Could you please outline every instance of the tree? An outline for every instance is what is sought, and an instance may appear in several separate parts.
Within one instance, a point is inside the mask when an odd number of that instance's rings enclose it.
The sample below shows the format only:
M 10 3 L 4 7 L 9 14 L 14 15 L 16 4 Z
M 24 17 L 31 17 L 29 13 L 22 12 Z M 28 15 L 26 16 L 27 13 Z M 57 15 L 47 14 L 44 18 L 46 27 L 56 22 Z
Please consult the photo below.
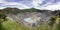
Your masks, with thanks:
M 3 30 L 4 28 L 2 25 L 3 22 L 6 21 L 6 15 L 4 14 L 0 14 L 0 30 Z
M 56 19 L 55 15 L 54 17 L 51 17 L 49 25 L 52 27 L 53 27 L 54 22 L 55 24 Z
M 58 23 L 55 30 L 60 30 L 60 23 Z

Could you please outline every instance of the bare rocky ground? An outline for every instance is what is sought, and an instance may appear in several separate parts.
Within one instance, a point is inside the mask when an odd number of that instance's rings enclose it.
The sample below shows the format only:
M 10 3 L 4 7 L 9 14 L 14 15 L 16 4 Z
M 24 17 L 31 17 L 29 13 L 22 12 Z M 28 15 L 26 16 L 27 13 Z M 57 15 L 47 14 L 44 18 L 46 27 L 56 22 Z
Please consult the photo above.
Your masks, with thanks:
M 38 30 L 36 29 L 41 30 L 49 29 L 48 28 L 46 24 L 47 24 L 47 20 L 48 22 L 51 17 L 52 16 L 59 15 L 59 17 L 60 17 L 59 13 L 60 15 L 60 11 L 58 10 L 54 11 L 46 10 L 42 10 L 31 8 L 33 9 L 24 9 L 22 10 L 14 8 L 10 9 L 12 8 L 9 9 L 9 8 L 6 9 L 4 9 L 0 10 L 0 14 L 3 14 L 7 16 L 8 18 L 9 16 L 9 20 L 14 19 L 11 21 L 15 21 L 23 25 L 24 26 L 28 27 L 26 28 L 32 27 L 32 30 Z M 24 20 L 27 18 L 28 18 L 28 22 Z M 14 26 L 13 24 L 12 26 Z M 25 29 L 24 27 L 23 29 Z M 31 11 L 32 11 L 32 12 L 31 13 Z M 31 21 L 33 22 L 30 22 Z M 8 22 L 7 21 L 7 23 L 8 23 Z M 22 27 L 22 26 L 21 25 L 21 27 Z M 47 27 L 47 28 L 46 29 L 46 27 Z
M 53 13 L 50 11 L 45 12 L 47 11 L 43 12 L 27 12 L 23 14 L 21 13 L 16 14 L 18 15 L 8 14 L 7 18 L 8 17 L 9 17 L 13 19 L 15 21 L 19 23 L 21 23 L 26 26 L 29 27 L 35 27 L 40 24 L 44 24 L 49 20 L 52 15 L 53 17 Z M 35 18 L 34 16 L 36 15 L 37 17 L 36 18 L 39 17 L 41 17 L 41 19 L 38 19 L 40 20 L 33 23 L 29 23 L 25 21 L 24 22 L 24 18 L 29 18 L 30 17 Z

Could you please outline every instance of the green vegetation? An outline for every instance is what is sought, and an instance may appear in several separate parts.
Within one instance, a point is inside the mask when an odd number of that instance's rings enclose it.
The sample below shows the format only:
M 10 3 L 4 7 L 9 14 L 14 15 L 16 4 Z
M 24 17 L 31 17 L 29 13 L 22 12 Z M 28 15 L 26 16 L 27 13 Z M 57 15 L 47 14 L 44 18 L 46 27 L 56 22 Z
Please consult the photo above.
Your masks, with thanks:
M 13 21 L 14 20 L 9 20 L 7 19 L 5 14 L 0 14 L 0 30 L 30 30 L 30 28 L 28 28 L 21 24 Z
M 11 20 L 7 20 L 9 21 L 2 22 L 4 23 L 2 24 L 5 29 L 6 30 L 30 30 L 30 29 L 19 23 L 15 22 Z
M 9 20 L 7 19 L 5 14 L 0 14 L 0 30 L 26 30 L 30 29 L 21 24 L 13 21 L 14 20 Z
M 58 21 L 55 20 L 60 17 L 60 12 L 57 13 L 57 14 L 59 17 L 54 16 L 52 17 L 51 18 L 45 25 L 46 26 L 42 25 L 38 25 L 38 27 L 32 28 L 27 27 L 20 23 L 18 23 L 15 21 L 8 19 L 5 18 L 7 17 L 6 14 L 16 14 L 21 13 L 32 12 L 36 12 L 38 10 L 34 8 L 28 9 L 22 9 L 22 10 L 15 8 L 6 8 L 1 10 L 0 11 L 0 30 L 53 30 L 53 29 L 56 30 L 60 30 L 60 23 L 56 24 L 54 24 Z M 57 27 L 54 29 L 55 25 Z M 48 24 L 48 22 L 49 22 L 49 23 Z
M 5 8 L 5 9 L 0 10 L 0 21 L 2 22 L 0 23 L 1 25 L 0 25 L 0 30 L 40 30 L 40 26 L 36 28 L 33 29 L 31 28 L 26 27 L 23 25 L 19 23 L 10 20 L 8 20 L 5 18 L 6 17 L 6 14 L 18 14 L 18 13 L 25 13 L 25 12 L 35 12 L 36 10 L 35 8 L 31 8 L 31 9 L 22 9 L 22 10 L 16 8 Z M 7 21 L 4 21 L 4 20 L 7 20 Z M 2 20 L 3 20 L 3 21 Z
M 12 8 L 8 8 L 10 7 L 0 10 L 0 13 L 9 14 L 13 14 L 22 13 L 31 12 L 35 12 L 38 11 L 34 8 L 28 9 L 24 9 Z
M 51 17 L 52 18 L 48 21 L 47 25 L 47 29 L 50 30 L 60 30 L 60 18 L 56 16 L 55 16 Z M 50 28 L 49 29 L 49 27 L 50 27 Z
M 59 25 L 58 23 L 55 30 L 60 30 L 60 22 Z
M 5 14 L 0 14 L 0 30 L 3 30 L 4 28 L 2 25 L 3 22 L 7 20 Z
M 52 28 L 55 22 L 57 17 L 55 16 L 54 16 L 50 18 L 52 19 L 48 20 L 50 21 L 49 24 Z

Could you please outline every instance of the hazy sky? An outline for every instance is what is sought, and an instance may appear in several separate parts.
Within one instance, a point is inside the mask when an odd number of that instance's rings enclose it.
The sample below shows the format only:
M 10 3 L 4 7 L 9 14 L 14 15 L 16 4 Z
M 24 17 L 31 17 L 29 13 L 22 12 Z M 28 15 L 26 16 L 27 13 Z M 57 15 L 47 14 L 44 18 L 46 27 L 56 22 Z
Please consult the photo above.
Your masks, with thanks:
M 38 9 L 42 9 L 55 10 L 59 10 L 60 8 L 60 0 L 0 0 L 0 9 L 7 7 L 15 7 L 21 9 L 25 9 L 33 7 Z

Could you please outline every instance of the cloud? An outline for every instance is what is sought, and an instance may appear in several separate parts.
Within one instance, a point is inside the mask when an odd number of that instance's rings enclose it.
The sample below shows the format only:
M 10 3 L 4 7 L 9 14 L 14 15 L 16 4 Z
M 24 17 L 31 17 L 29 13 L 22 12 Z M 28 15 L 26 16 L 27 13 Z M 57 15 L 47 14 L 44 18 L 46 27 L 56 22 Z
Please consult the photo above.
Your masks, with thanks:
M 45 10 L 52 10 L 52 11 L 56 10 L 60 10 L 60 0 L 42 0 L 42 2 L 38 4 L 38 6 L 34 8 Z
M 51 10 L 60 10 L 60 2 L 58 3 L 55 5 L 56 4 L 52 5 L 48 5 L 45 7 L 44 8 Z
M 1 0 L 0 3 L 1 1 L 0 5 L 0 9 L 4 9 L 1 7 L 15 7 L 21 9 L 31 8 L 26 5 L 18 2 L 9 2 L 5 0 Z
M 45 4 L 40 3 L 42 4 L 41 8 L 42 6 L 42 9 L 46 9 L 54 11 L 55 10 L 60 10 L 60 0 L 52 0 L 54 1 L 51 0 L 47 2 L 45 2 Z M 43 3 L 44 3 L 44 2 L 43 1 Z
M 38 4 L 42 3 L 43 0 L 33 0 L 32 5 L 34 6 L 38 6 Z
M 25 9 L 33 7 L 37 9 L 40 9 L 45 10 L 43 9 L 48 10 L 54 10 L 52 11 L 56 10 L 60 10 L 60 0 L 0 0 L 0 9 L 3 9 L 5 7 L 15 7 L 21 9 Z

